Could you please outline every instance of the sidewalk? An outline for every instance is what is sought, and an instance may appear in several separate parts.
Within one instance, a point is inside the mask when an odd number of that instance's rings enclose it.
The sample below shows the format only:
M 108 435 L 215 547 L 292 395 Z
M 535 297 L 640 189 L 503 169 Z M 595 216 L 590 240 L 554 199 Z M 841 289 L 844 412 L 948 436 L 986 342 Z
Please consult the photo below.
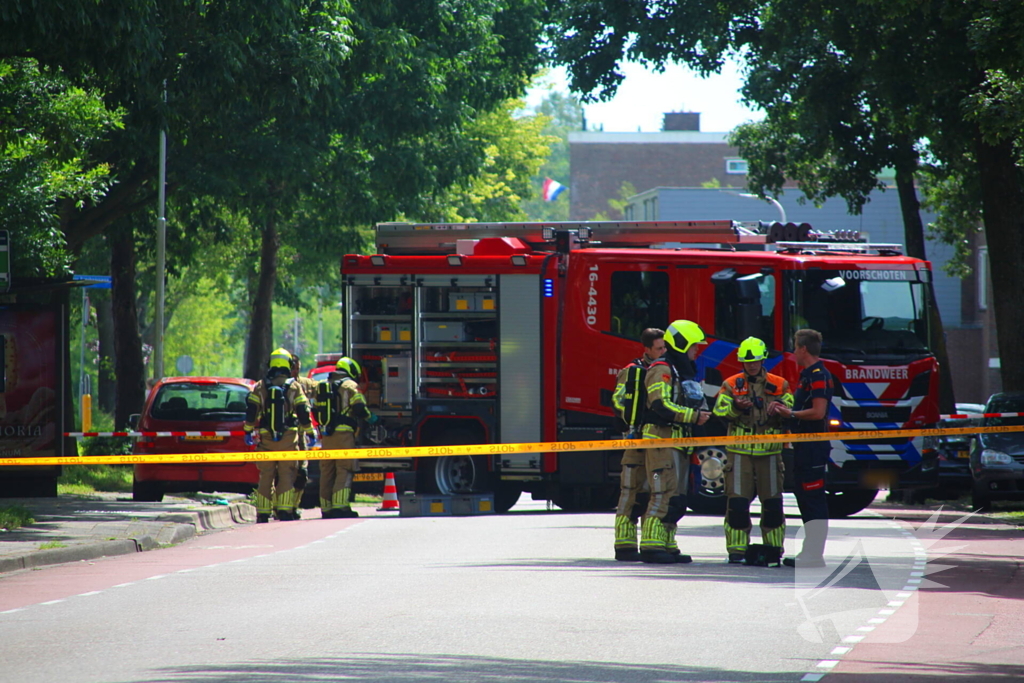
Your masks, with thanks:
M 30 511 L 35 520 L 33 524 L 11 531 L 0 530 L 0 573 L 48 565 L 95 559 L 101 557 L 139 552 L 179 543 L 209 531 L 255 522 L 255 508 L 241 496 L 231 496 L 221 504 L 205 504 L 196 500 L 167 496 L 162 503 L 144 503 L 132 501 L 129 494 L 100 494 L 94 496 L 62 496 L 55 498 L 0 499 L 0 505 L 22 505 Z

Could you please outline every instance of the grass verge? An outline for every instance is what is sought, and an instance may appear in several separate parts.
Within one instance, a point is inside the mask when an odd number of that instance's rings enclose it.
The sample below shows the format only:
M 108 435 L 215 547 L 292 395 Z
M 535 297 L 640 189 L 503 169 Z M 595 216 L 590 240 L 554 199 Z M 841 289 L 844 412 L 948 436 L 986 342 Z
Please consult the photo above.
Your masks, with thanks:
M 132 491 L 133 469 L 132 465 L 68 465 L 63 467 L 63 474 L 58 480 L 58 494 L 91 494 L 99 491 L 106 492 L 128 492 Z
M 0 506 L 0 528 L 10 531 L 35 522 L 30 511 L 22 505 L 12 505 L 10 506 Z

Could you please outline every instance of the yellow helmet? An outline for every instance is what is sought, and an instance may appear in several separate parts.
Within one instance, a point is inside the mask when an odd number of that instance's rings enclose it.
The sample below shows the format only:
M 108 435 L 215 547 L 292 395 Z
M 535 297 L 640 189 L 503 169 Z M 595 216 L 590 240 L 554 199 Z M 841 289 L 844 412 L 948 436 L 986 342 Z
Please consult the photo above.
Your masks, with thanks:
M 358 362 L 351 358 L 347 357 L 341 357 L 336 364 L 336 371 L 345 373 L 355 380 L 361 377 L 362 372 L 361 367 Z
M 664 337 L 666 344 L 678 352 L 685 353 L 691 346 L 705 341 L 705 336 L 699 325 L 689 320 L 677 320 L 670 324 L 665 332 Z
M 761 361 L 767 358 L 768 352 L 766 344 L 761 340 L 755 337 L 747 337 L 739 346 L 737 350 L 738 359 L 742 362 L 748 362 Z
M 292 354 L 284 348 L 278 348 L 271 353 L 269 362 L 268 369 L 281 368 L 291 371 Z

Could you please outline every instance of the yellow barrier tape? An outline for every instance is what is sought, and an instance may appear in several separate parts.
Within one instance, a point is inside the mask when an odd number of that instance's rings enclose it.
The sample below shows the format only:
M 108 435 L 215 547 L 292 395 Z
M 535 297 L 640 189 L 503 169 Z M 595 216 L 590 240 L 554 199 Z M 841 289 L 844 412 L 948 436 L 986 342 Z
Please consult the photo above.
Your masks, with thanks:
M 780 442 L 784 443 L 909 438 L 924 436 L 972 435 L 982 433 L 1003 433 L 1024 431 L 1024 426 L 994 426 L 926 429 L 841 431 L 816 433 L 674 438 L 670 439 L 595 440 L 506 444 L 443 445 L 435 446 L 366 448 L 310 451 L 258 451 L 215 453 L 124 455 L 0 458 L 0 466 L 33 466 L 116 464 L 231 463 L 305 459 L 328 460 L 357 459 L 397 459 L 446 456 L 562 452 L 578 452 L 656 448 L 686 448 Z

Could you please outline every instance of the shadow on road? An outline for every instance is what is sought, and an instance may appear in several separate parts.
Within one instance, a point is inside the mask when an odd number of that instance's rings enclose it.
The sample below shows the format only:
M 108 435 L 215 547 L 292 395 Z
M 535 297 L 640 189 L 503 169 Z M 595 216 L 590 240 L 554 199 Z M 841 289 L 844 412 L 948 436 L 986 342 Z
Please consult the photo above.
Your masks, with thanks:
M 359 681 L 363 683 L 486 683 L 490 681 L 515 681 L 519 683 L 618 683 L 653 683 L 667 681 L 698 681 L 786 683 L 799 679 L 804 671 L 792 671 L 772 674 L 700 667 L 581 662 L 561 662 L 444 655 L 379 655 L 357 653 L 345 658 L 302 659 L 263 663 L 244 663 L 214 667 L 181 667 L 154 672 L 161 678 L 152 678 L 153 683 L 268 683 L 322 681 Z

